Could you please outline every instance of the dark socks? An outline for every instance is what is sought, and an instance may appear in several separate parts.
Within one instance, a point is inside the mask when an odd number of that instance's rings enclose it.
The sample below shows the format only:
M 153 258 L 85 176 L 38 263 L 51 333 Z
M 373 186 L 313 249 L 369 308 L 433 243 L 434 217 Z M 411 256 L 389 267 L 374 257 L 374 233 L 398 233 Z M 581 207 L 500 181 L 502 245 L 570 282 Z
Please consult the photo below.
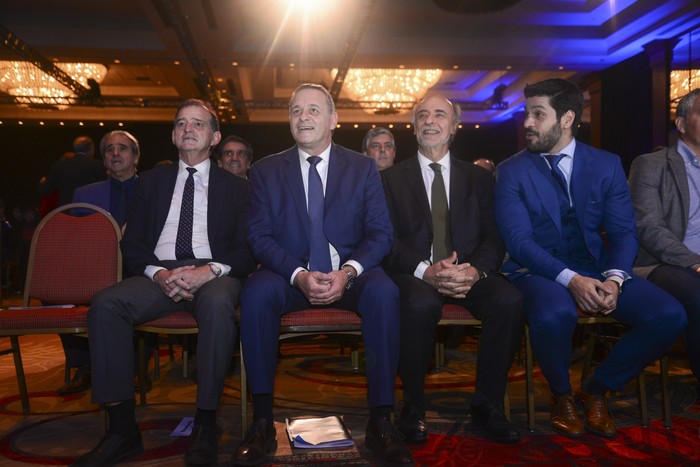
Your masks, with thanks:
M 135 399 L 130 399 L 115 405 L 107 406 L 106 409 L 108 414 L 109 426 L 108 432 L 120 435 L 126 437 L 133 435 L 139 430 L 135 419 Z
M 216 410 L 206 410 L 197 408 L 194 421 L 194 426 L 200 425 L 216 429 Z
M 272 394 L 255 394 L 252 396 L 253 402 L 253 420 L 256 421 L 262 418 L 271 424 L 273 421 L 273 413 L 272 408 L 273 402 L 273 398 Z
M 384 418 L 389 419 L 393 411 L 393 406 L 379 406 L 377 407 L 370 407 L 370 418 L 369 423 L 373 423 L 377 422 L 380 418 Z

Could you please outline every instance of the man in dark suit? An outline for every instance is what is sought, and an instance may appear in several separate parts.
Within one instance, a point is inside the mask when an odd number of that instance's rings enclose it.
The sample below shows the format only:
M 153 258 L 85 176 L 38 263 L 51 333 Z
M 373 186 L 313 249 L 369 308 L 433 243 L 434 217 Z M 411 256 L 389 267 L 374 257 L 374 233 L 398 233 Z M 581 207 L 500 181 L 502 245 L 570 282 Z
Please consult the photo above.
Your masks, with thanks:
M 700 166 L 698 160 L 700 146 L 700 89 L 695 89 L 682 98 L 678 103 L 675 123 L 679 133 L 677 145 L 635 158 L 632 164 L 629 179 L 632 198 L 637 218 L 637 229 L 640 240 L 640 249 L 635 265 L 634 272 L 670 293 L 683 304 L 689 322 L 685 335 L 685 341 L 690 359 L 690 366 L 696 380 L 700 381 L 700 213 Z M 700 397 L 700 383 L 697 392 Z
M 73 193 L 72 202 L 80 202 L 93 204 L 106 210 L 114 217 L 120 227 L 125 225 L 128 208 L 136 181 L 136 168 L 140 154 L 139 144 L 135 137 L 126 131 L 118 130 L 107 133 L 100 142 L 100 151 L 103 157 L 105 167 L 111 176 L 108 180 L 94 183 L 76 189 Z M 88 341 L 86 337 L 69 334 L 61 334 L 60 336 L 66 357 L 66 368 L 76 368 L 74 375 L 66 384 L 57 390 L 58 394 L 64 395 L 83 391 L 90 387 L 90 361 Z M 82 212 L 75 210 L 73 215 L 90 214 L 94 211 L 88 210 Z
M 633 262 L 638 250 L 634 213 L 623 169 L 618 156 L 588 146 L 575 139 L 583 108 L 583 95 L 576 85 L 564 79 L 550 79 L 526 87 L 525 126 L 527 148 L 498 166 L 495 201 L 496 220 L 511 258 L 502 269 L 523 294 L 532 345 L 552 392 L 551 406 L 552 426 L 558 433 L 574 438 L 582 436 L 585 430 L 607 438 L 615 438 L 617 431 L 609 415 L 604 395 L 608 390 L 619 391 L 651 362 L 667 351 L 686 326 L 685 314 L 679 303 L 668 294 L 645 280 L 631 275 Z M 577 322 L 577 309 L 592 315 L 609 315 L 629 327 L 622 338 L 589 378 L 582 382 L 581 389 L 574 398 L 569 378 L 569 369 L 572 353 L 572 335 Z M 583 405 L 586 423 L 581 422 L 576 409 L 575 398 Z
M 401 308 L 401 335 L 399 374 L 403 382 L 404 404 L 397 427 L 407 442 L 427 442 L 428 434 L 424 421 L 426 407 L 424 381 L 431 362 L 437 325 L 445 303 L 456 303 L 469 309 L 482 323 L 477 369 L 476 394 L 471 402 L 472 420 L 486 430 L 489 437 L 497 442 L 514 443 L 521 438 L 502 412 L 508 372 L 521 339 L 524 321 L 521 293 L 497 272 L 506 252 L 498 233 L 493 213 L 493 176 L 471 164 L 456 159 L 450 154 L 449 146 L 457 130 L 461 109 L 440 94 L 422 100 L 413 110 L 413 125 L 419 148 L 417 156 L 381 172 L 395 235 L 392 250 L 385 262 L 386 269 L 399 288 Z
M 53 163 L 47 177 L 39 183 L 39 196 L 46 196 L 57 190 L 59 194 L 58 206 L 62 206 L 71 202 L 74 190 L 79 187 L 106 179 L 104 167 L 101 161 L 94 159 L 94 144 L 91 138 L 87 136 L 78 136 L 73 143 L 73 156 L 69 158 L 63 158 Z
M 330 306 L 356 311 L 362 318 L 362 331 L 365 343 L 370 417 L 366 433 L 366 445 L 393 465 L 413 465 L 413 458 L 389 420 L 393 407 L 399 340 L 398 290 L 381 268 L 380 263 L 391 247 L 392 230 L 377 166 L 372 159 L 332 143 L 332 134 L 338 119 L 332 98 L 325 88 L 314 84 L 304 84 L 295 91 L 290 100 L 290 128 L 297 145 L 289 150 L 265 158 L 253 165 L 250 174 L 252 188 L 247 237 L 253 254 L 261 266 L 247 281 L 241 297 L 241 339 L 254 407 L 253 422 L 233 456 L 233 463 L 247 465 L 262 463 L 277 447 L 272 408 L 280 319 L 286 313 L 315 306 L 326 307 Z
M 192 98 L 182 103 L 177 111 L 171 140 L 178 149 L 179 163 L 145 172 L 139 177 L 128 216 L 127 226 L 121 246 L 126 267 L 133 276 L 95 295 L 88 316 L 92 368 L 93 402 L 106 404 L 110 424 L 107 434 L 94 449 L 77 460 L 75 466 L 110 465 L 143 452 L 141 435 L 136 423 L 133 379 L 134 367 L 132 338 L 135 325 L 161 317 L 170 312 L 185 309 L 196 317 L 199 330 L 197 353 L 198 382 L 195 420 L 190 443 L 185 459 L 188 464 L 209 465 L 217 461 L 216 411 L 230 362 L 236 330 L 234 314 L 241 286 L 240 280 L 253 270 L 254 263 L 245 243 L 244 216 L 248 198 L 248 182 L 221 169 L 209 160 L 210 151 L 220 140 L 218 120 L 210 104 Z

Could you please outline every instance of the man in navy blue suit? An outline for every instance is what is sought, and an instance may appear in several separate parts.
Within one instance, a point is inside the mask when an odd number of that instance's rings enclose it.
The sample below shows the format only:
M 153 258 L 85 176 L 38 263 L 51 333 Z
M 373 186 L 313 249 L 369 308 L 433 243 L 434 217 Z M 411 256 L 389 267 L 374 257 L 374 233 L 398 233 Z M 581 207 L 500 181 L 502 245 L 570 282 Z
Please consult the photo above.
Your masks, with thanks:
M 139 144 L 136 138 L 128 132 L 121 130 L 115 130 L 104 135 L 100 143 L 100 153 L 102 154 L 105 167 L 110 175 L 109 179 L 77 188 L 73 193 L 72 202 L 90 203 L 108 211 L 123 230 L 125 224 L 127 212 L 137 177 L 136 170 L 140 154 Z M 65 385 L 57 390 L 58 394 L 64 395 L 83 391 L 90 387 L 90 362 L 88 341 L 86 337 L 70 334 L 61 334 L 60 336 L 66 357 L 66 368 L 76 368 L 74 375 Z M 91 214 L 92 210 L 82 210 L 87 212 L 72 212 L 76 215 Z
M 390 251 L 393 235 L 381 181 L 375 162 L 370 158 L 334 144 L 331 137 L 338 118 L 332 98 L 324 87 L 305 83 L 295 91 L 290 100 L 290 128 L 297 145 L 283 152 L 267 157 L 254 164 L 250 172 L 251 194 L 247 238 L 254 256 L 261 266 L 246 282 L 241 298 L 241 339 L 254 407 L 254 421 L 233 456 L 233 463 L 247 465 L 258 464 L 275 451 L 277 445 L 272 409 L 280 320 L 282 314 L 301 309 L 330 306 L 356 311 L 362 318 L 362 331 L 365 343 L 370 417 L 366 433 L 366 445 L 389 463 L 396 465 L 413 465 L 412 456 L 389 420 L 393 407 L 399 343 L 399 300 L 397 288 L 380 267 L 381 260 Z
M 210 105 L 195 98 L 182 103 L 177 111 L 171 140 L 178 149 L 179 162 L 141 173 L 135 189 L 121 246 L 125 265 L 132 276 L 96 294 L 92 302 L 88 316 L 92 370 L 92 401 L 106 405 L 110 428 L 97 446 L 75 462 L 76 467 L 110 465 L 143 452 L 142 438 L 135 419 L 133 338 L 134 326 L 182 309 L 194 315 L 199 329 L 197 352 L 198 385 L 194 425 L 185 461 L 193 465 L 210 465 L 217 461 L 216 411 L 230 363 L 236 331 L 235 315 L 242 280 L 255 268 L 245 241 L 245 210 L 248 200 L 248 182 L 212 164 L 209 158 L 211 150 L 221 139 L 217 117 Z
M 575 139 L 583 108 L 583 95 L 576 85 L 564 79 L 550 79 L 526 87 L 525 126 L 527 148 L 499 165 L 495 200 L 496 220 L 511 258 L 502 268 L 524 296 L 524 304 L 533 348 L 552 392 L 551 407 L 552 426 L 556 432 L 572 438 L 581 437 L 586 430 L 603 437 L 613 438 L 618 434 L 609 414 L 604 396 L 608 390 L 619 391 L 651 362 L 667 351 L 686 326 L 686 317 L 681 305 L 668 294 L 641 278 L 632 276 L 632 267 L 638 248 L 634 213 L 624 171 L 618 156 L 588 146 Z M 592 315 L 609 315 L 629 327 L 622 338 L 574 396 L 569 377 L 569 369 L 572 353 L 572 335 L 577 322 L 577 309 Z M 576 400 L 584 407 L 585 421 L 581 421 L 577 413 Z

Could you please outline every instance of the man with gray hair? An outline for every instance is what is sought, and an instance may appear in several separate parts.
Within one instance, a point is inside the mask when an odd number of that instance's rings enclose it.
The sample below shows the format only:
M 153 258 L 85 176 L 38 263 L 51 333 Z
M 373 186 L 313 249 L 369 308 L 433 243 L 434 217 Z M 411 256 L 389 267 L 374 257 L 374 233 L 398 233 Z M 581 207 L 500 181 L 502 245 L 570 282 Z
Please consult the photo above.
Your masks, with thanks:
M 393 134 L 386 127 L 377 127 L 368 131 L 363 140 L 363 153 L 371 157 L 375 160 L 380 171 L 392 166 L 396 155 L 396 147 Z
M 106 210 L 113 216 L 119 226 L 123 228 L 126 222 L 126 217 L 133 190 L 137 180 L 136 169 L 139 160 L 140 152 L 139 144 L 136 138 L 128 132 L 121 130 L 117 130 L 105 134 L 100 143 L 100 151 L 104 159 L 104 165 L 110 175 L 109 179 L 77 188 L 73 193 L 72 202 L 90 203 Z M 81 392 L 89 388 L 91 378 L 88 339 L 82 336 L 71 334 L 60 334 L 65 355 L 67 368 L 76 370 L 68 382 L 57 390 L 58 394 L 63 395 Z M 92 214 L 93 210 L 73 210 L 74 215 Z
M 382 172 L 385 194 L 394 229 L 394 243 L 383 264 L 400 292 L 400 348 L 398 369 L 403 385 L 404 403 L 397 427 L 407 443 L 425 443 L 429 438 L 424 416 L 428 405 L 424 389 L 425 378 L 430 365 L 437 329 L 445 303 L 467 307 L 481 322 L 482 330 L 477 360 L 476 393 L 470 403 L 473 422 L 483 430 L 488 438 L 501 443 L 516 443 L 521 436 L 504 415 L 503 403 L 509 369 L 520 343 L 524 322 L 521 294 L 497 271 L 506 252 L 497 229 L 493 209 L 494 180 L 491 175 L 469 163 L 456 159 L 448 148 L 459 126 L 460 107 L 441 95 L 433 95 L 419 102 L 414 108 L 413 125 L 418 147 L 417 155 Z
M 675 124 L 678 131 L 679 139 L 676 145 L 637 157 L 632 164 L 629 179 L 631 194 L 636 215 L 640 247 L 633 271 L 668 292 L 683 304 L 688 318 L 685 339 L 693 375 L 700 381 L 700 164 L 698 160 L 700 147 L 700 88 L 696 88 L 681 99 L 676 110 Z

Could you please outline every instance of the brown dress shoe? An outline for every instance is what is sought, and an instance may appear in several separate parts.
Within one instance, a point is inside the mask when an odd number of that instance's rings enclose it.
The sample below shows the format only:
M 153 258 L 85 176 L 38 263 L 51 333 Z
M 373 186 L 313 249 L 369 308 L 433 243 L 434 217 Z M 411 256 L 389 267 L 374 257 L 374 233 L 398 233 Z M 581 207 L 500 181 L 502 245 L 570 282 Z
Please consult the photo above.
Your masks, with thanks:
M 58 395 L 62 396 L 85 391 L 91 387 L 91 372 L 89 366 L 83 366 L 77 368 L 71 380 L 63 386 L 57 390 Z
M 617 436 L 617 430 L 609 414 L 605 397 L 601 395 L 589 394 L 582 391 L 576 394 L 578 399 L 584 407 L 585 419 L 585 429 L 595 434 L 606 438 L 613 439 Z
M 576 409 L 574 396 L 570 394 L 553 395 L 551 398 L 551 417 L 553 429 L 558 433 L 571 438 L 580 438 L 585 433 L 583 424 L 580 419 Z

